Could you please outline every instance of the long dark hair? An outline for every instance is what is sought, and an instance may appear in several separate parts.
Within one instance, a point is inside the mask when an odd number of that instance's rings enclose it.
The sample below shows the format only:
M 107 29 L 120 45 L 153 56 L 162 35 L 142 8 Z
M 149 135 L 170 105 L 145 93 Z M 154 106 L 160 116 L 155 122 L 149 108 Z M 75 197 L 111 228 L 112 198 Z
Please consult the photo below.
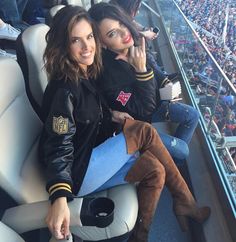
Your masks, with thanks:
M 61 9 L 53 18 L 52 23 L 48 32 L 46 36 L 47 45 L 44 54 L 45 68 L 48 74 L 49 80 L 56 79 L 62 79 L 74 81 L 78 82 L 81 77 L 96 78 L 100 72 L 102 67 L 101 58 L 101 50 L 97 32 L 96 27 L 86 11 L 82 8 L 78 6 L 73 6 L 69 5 Z M 93 31 L 95 39 L 96 45 L 96 51 L 94 61 L 94 63 L 88 67 L 87 73 L 84 73 L 83 69 L 79 66 L 77 60 L 70 54 L 71 34 L 72 30 L 76 23 L 82 20 L 84 19 L 91 24 Z
M 106 18 L 111 19 L 118 21 L 124 25 L 128 28 L 134 40 L 136 46 L 138 44 L 139 38 L 139 33 L 132 21 L 131 17 L 125 13 L 124 12 L 119 6 L 113 4 L 101 2 L 94 5 L 88 11 L 92 19 L 99 25 L 99 24 L 102 20 Z
M 142 0 L 110 0 L 110 3 L 119 5 L 119 6 L 127 12 L 130 16 L 134 17 L 137 13 L 141 4 Z

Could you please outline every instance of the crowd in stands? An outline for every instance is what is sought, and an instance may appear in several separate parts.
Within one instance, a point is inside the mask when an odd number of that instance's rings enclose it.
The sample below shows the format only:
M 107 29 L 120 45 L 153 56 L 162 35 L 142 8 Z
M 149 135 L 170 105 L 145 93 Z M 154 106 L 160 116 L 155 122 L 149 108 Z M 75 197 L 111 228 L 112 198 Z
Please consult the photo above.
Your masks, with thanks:
M 223 137 L 232 136 L 236 136 L 236 100 L 235 91 L 231 88 L 227 82 L 223 81 L 222 76 L 208 54 L 200 47 L 200 43 L 196 40 L 191 43 L 188 47 L 188 52 L 184 59 L 184 64 L 188 70 L 188 75 L 191 85 L 199 99 L 199 105 L 208 128 L 210 128 L 211 139 L 219 145 L 224 145 Z M 236 88 L 236 5 L 235 1 L 227 0 L 179 0 L 178 5 L 186 16 L 192 23 L 198 35 L 204 43 L 235 88 Z M 231 159 L 226 155 L 227 159 L 222 159 L 223 163 L 227 166 L 226 173 L 235 172 L 230 165 L 232 159 L 236 165 L 236 148 L 229 148 Z M 181 51 L 182 43 L 179 44 L 178 38 L 174 34 L 174 43 Z M 233 186 L 235 190 L 235 181 L 232 181 Z M 184 40 L 185 36 L 180 36 L 180 39 Z M 212 122 L 211 126 L 208 125 Z
M 222 136 L 236 136 L 236 121 L 235 117 L 236 109 L 236 100 L 235 96 L 230 88 L 224 82 L 220 84 L 221 75 L 217 71 L 209 56 L 204 52 L 199 51 L 197 45 L 191 45 L 193 46 L 187 50 L 189 54 L 187 59 L 185 59 L 185 66 L 187 66 L 189 79 L 191 85 L 195 89 L 200 101 L 199 104 L 205 107 L 209 107 L 210 109 L 204 109 L 203 111 L 205 120 L 208 122 L 214 111 L 214 121 L 217 125 L 220 132 Z M 215 106 L 216 99 L 218 99 L 217 105 Z
M 236 56 L 236 20 L 235 16 L 236 8 L 236 3 L 230 0 L 219 1 L 211 0 L 180 0 L 178 3 L 183 12 L 192 23 L 193 21 L 196 31 L 225 73 L 236 89 L 236 66 L 235 62 Z M 204 118 L 208 122 L 213 113 L 214 115 L 213 120 L 216 124 L 221 135 L 224 136 L 236 136 L 236 118 L 235 120 L 236 106 L 235 102 L 236 100 L 235 94 L 226 82 L 221 82 L 222 77 L 213 62 L 207 54 L 199 48 L 198 44 L 193 43 L 188 50 L 188 57 L 184 59 L 189 71 L 188 75 L 191 84 L 195 89 L 197 94 L 200 98 L 200 104 L 211 109 L 203 109 Z M 218 101 L 216 106 L 214 105 L 217 97 Z
M 39 17 L 44 17 L 43 11 L 41 6 L 42 2 L 37 0 L 24 0 L 20 1 L 14 0 L 1 0 L 0 3 L 0 40 L 15 41 L 20 33 L 24 30 L 31 25 L 35 24 L 40 23 Z M 2 42 L 0 42 L 0 56 L 5 56 L 13 58 L 17 58 L 14 54 L 6 52 L 3 48 Z
M 216 1 L 214 0 L 179 0 L 178 3 L 183 12 L 191 22 L 195 24 L 197 32 L 211 52 L 218 63 L 224 70 L 230 81 L 236 86 L 236 66 L 235 62 L 236 56 L 236 5 L 235 1 L 229 0 Z

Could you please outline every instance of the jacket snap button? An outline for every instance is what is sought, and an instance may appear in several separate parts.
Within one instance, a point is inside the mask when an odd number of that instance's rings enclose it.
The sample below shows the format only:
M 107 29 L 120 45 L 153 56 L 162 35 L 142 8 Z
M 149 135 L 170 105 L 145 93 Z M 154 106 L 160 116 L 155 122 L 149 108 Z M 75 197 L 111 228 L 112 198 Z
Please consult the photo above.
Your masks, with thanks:
M 86 120 L 86 123 L 89 124 L 90 122 L 90 120 Z

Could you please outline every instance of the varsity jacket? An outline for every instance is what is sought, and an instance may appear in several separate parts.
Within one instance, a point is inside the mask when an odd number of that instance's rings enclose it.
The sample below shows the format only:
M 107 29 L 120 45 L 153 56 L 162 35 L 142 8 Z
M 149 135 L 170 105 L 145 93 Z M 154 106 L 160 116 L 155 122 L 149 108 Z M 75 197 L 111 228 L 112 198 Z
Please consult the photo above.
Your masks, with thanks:
M 110 111 L 104 106 L 99 97 L 92 81 L 82 79 L 78 85 L 70 81 L 57 80 L 53 80 L 48 85 L 45 92 L 42 107 L 44 123 L 44 128 L 41 136 L 39 148 L 40 159 L 46 169 L 47 181 L 46 189 L 49 193 L 52 202 L 59 197 L 65 196 L 69 200 L 73 199 L 74 195 L 78 193 L 87 169 L 92 150 L 96 146 L 111 136 L 113 132 L 112 127 Z
M 106 100 L 111 109 L 129 113 L 132 116 L 136 119 L 144 121 L 150 122 L 152 114 L 157 107 L 157 85 L 154 76 L 153 72 L 150 68 L 146 73 L 139 73 L 135 72 L 134 68 L 128 63 L 122 60 L 115 60 L 117 54 L 109 50 L 103 49 L 103 71 L 97 82 L 98 84 L 98 89 L 101 91 L 102 95 Z

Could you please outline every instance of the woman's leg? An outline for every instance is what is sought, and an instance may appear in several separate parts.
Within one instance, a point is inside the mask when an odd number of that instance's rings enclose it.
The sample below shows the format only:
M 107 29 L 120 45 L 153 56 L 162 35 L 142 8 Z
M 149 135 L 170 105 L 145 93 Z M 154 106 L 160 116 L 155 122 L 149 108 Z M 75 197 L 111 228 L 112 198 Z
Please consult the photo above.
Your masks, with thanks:
M 137 158 L 138 157 L 132 156 L 122 168 L 113 176 L 101 186 L 93 192 L 97 192 L 102 191 L 115 186 L 120 185 L 126 184 L 128 183 L 125 179 L 126 176 L 128 172 L 134 164 L 136 162 Z
M 139 209 L 138 216 L 134 230 L 131 237 L 130 236 L 129 242 L 146 242 L 148 239 L 148 234 L 149 230 L 156 208 L 158 202 L 165 182 L 165 171 L 163 166 L 149 151 L 145 151 L 137 160 L 133 159 L 125 164 L 114 176 L 99 188 L 95 192 L 103 190 L 119 184 L 130 183 L 138 183 L 137 190 Z
M 149 230 L 151 225 L 160 196 L 165 183 L 165 170 L 163 166 L 155 156 L 149 151 L 145 151 L 135 163 L 128 172 L 125 178 L 129 183 L 138 183 L 137 190 L 139 209 L 138 213 L 138 217 L 132 234 L 128 241 L 129 242 L 147 242 Z
M 22 16 L 26 6 L 28 2 L 34 1 L 32 0 L 16 0 L 17 4 L 18 11 L 19 15 L 19 20 L 17 21 L 21 21 L 22 20 Z
M 103 143 L 97 147 L 93 149 L 93 150 L 85 176 L 80 190 L 78 195 L 83 196 L 93 192 L 100 187 L 112 177 L 127 163 L 134 161 L 138 156 L 138 154 L 134 152 L 134 154 L 128 154 L 126 142 L 123 133 L 121 133 L 116 136 L 110 138 Z M 96 179 L 93 178 L 96 177 Z M 120 184 L 115 184 L 118 185 Z
M 169 117 L 171 122 L 179 123 L 175 133 L 175 137 L 179 137 L 178 138 L 183 140 L 188 144 L 190 142 L 199 120 L 199 115 L 198 111 L 194 108 L 192 106 L 177 102 L 171 102 L 169 105 Z
M 131 153 L 135 150 L 139 150 L 141 154 L 142 154 L 148 151 L 152 153 L 160 162 L 163 166 L 166 174 L 166 178 L 165 183 L 172 195 L 174 202 L 174 210 L 176 214 L 181 220 L 182 229 L 185 230 L 187 229 L 186 219 L 190 217 L 201 223 L 207 219 L 210 214 L 210 210 L 208 207 L 198 208 L 194 199 L 185 181 L 178 170 L 173 160 L 165 147 L 156 131 L 150 124 L 141 122 L 140 121 L 126 120 L 126 122 L 123 131 L 125 135 L 127 143 L 128 152 Z
M 169 135 L 164 133 L 158 132 L 161 139 L 164 145 L 168 151 L 175 161 L 177 160 L 179 161 L 184 160 L 188 157 L 189 153 L 189 149 L 187 143 L 181 139 Z
M 0 3 L 0 17 L 4 22 L 8 22 L 12 23 L 20 20 L 20 17 L 16 0 L 14 1 L 5 0 L 1 0 Z
M 154 122 L 168 121 L 173 122 L 178 124 L 178 126 L 175 133 L 175 137 L 176 137 L 184 141 L 188 144 L 190 141 L 197 125 L 198 124 L 199 114 L 197 110 L 191 106 L 181 103 L 177 102 L 173 102 L 163 101 L 158 109 L 154 114 L 152 120 Z

